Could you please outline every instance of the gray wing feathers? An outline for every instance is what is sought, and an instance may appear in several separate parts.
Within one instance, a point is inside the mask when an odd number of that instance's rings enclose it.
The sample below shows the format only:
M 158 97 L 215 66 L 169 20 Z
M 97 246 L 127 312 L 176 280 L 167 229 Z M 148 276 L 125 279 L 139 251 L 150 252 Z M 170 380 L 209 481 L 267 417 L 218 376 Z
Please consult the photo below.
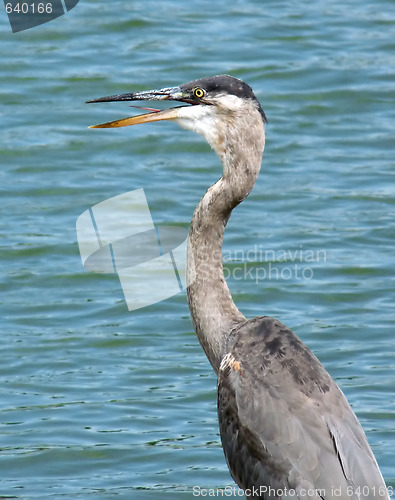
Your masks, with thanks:
M 271 495 L 251 496 L 251 498 L 287 498 L 287 490 L 292 490 L 293 499 L 310 500 L 316 499 L 355 500 L 387 499 L 385 485 L 364 433 L 343 394 L 316 358 L 298 338 L 282 324 L 270 318 L 255 318 L 244 325 L 235 336 L 236 340 L 230 352 L 222 361 L 218 381 L 218 409 L 221 437 L 226 458 L 235 481 L 244 489 L 265 485 L 272 488 Z M 365 485 L 365 495 L 357 495 Z M 366 495 L 366 485 L 370 492 Z
M 367 492 L 371 490 L 367 498 L 388 498 L 384 481 L 374 456 L 366 439 L 364 432 L 350 407 L 350 411 L 347 415 L 347 419 L 343 419 L 336 422 L 328 416 L 327 421 L 328 431 L 332 440 L 340 463 L 344 472 L 353 490 L 357 491 L 359 485 L 361 490 Z M 343 395 L 346 404 L 348 404 Z M 376 489 L 376 497 L 374 495 Z M 362 497 L 366 496 L 361 494 Z

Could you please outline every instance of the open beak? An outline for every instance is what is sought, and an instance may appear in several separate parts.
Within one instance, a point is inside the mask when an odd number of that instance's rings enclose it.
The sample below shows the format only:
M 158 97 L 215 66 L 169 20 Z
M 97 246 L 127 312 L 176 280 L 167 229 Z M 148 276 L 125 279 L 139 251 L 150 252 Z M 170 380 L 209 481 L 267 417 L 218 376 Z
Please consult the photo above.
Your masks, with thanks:
M 189 95 L 179 87 L 172 87 L 159 90 L 153 90 L 144 92 L 130 93 L 99 98 L 87 101 L 87 103 L 109 102 L 120 101 L 133 101 L 144 100 L 153 101 L 158 100 L 162 101 L 164 100 L 179 101 L 191 104 L 194 104 Z M 129 126 L 143 123 L 167 120 L 173 120 L 178 118 L 178 113 L 180 106 L 163 110 L 155 110 L 152 112 L 139 115 L 92 126 L 88 128 L 108 128 Z

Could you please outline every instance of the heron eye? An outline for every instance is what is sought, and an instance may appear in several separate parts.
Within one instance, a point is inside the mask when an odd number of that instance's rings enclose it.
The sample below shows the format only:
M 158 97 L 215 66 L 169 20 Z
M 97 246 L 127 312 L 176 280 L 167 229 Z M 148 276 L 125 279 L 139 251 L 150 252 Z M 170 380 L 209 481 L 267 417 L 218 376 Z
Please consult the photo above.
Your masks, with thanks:
M 205 95 L 205 91 L 201 88 L 198 87 L 193 90 L 193 93 L 195 97 L 200 99 L 201 98 Z

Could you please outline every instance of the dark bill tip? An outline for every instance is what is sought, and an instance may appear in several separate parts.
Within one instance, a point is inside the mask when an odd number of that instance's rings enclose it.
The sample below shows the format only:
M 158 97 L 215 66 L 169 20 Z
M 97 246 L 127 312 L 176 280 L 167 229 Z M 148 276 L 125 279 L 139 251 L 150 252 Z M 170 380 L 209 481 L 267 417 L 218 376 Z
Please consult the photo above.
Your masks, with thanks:
M 85 102 L 88 103 L 94 103 L 104 102 L 125 101 L 131 101 L 135 99 L 135 94 L 133 93 L 129 93 L 125 94 L 115 95 L 89 100 Z

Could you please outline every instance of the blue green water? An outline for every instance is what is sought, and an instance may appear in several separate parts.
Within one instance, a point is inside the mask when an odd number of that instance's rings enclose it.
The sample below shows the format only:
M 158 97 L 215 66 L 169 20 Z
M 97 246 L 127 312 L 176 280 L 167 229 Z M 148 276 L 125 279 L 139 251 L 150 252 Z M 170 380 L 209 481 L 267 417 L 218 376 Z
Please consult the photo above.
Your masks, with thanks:
M 389 0 L 362 3 L 354 0 L 304 3 L 294 1 L 178 2 L 82 0 L 70 13 L 42 26 L 13 35 L 3 7 L 0 12 L 1 122 L 1 229 L 0 498 L 174 498 L 193 498 L 193 487 L 220 488 L 233 484 L 223 457 L 217 429 L 215 376 L 193 333 L 185 293 L 136 311 L 128 312 L 117 276 L 86 273 L 81 263 L 75 229 L 76 217 L 93 205 L 124 192 L 144 187 L 154 223 L 187 226 L 201 194 L 220 176 L 219 161 L 202 139 L 167 122 L 115 130 L 89 130 L 89 125 L 133 114 L 125 104 L 84 105 L 85 100 L 105 95 L 174 85 L 204 76 L 226 72 L 247 81 L 254 89 L 269 119 L 262 172 L 251 196 L 235 211 L 225 235 L 226 271 L 235 301 L 246 316 L 267 314 L 278 318 L 297 333 L 317 355 L 346 394 L 364 428 L 388 486 L 395 487 L 395 375 L 394 342 L 395 269 L 394 248 L 395 226 L 395 4 Z M 239 255 L 249 256 L 246 274 Z

